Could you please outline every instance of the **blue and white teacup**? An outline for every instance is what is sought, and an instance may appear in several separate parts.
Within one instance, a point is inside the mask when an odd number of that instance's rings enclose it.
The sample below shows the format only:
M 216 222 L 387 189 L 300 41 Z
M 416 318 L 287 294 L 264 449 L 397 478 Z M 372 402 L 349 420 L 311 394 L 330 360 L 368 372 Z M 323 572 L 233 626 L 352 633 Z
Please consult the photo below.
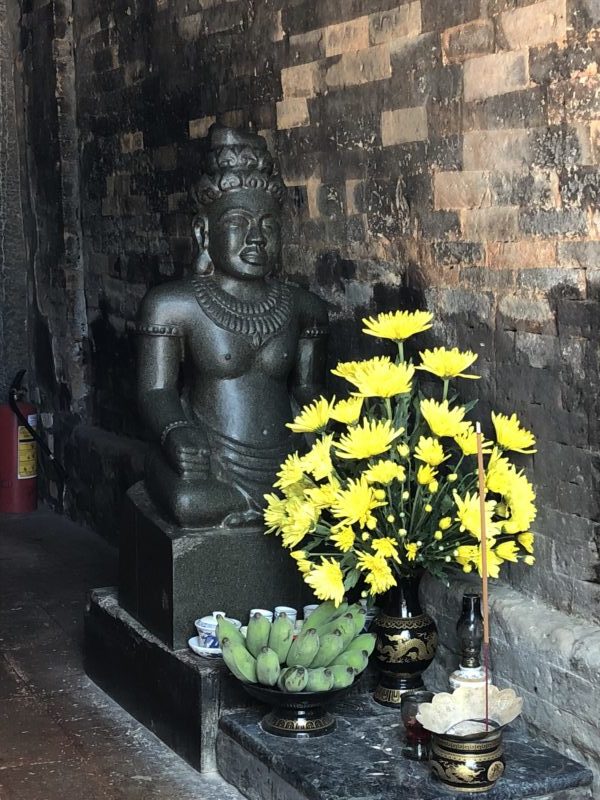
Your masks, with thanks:
M 208 615 L 196 620 L 194 623 L 198 634 L 199 646 L 209 649 L 219 649 L 219 643 L 216 632 L 219 616 L 226 616 L 225 612 L 221 611 L 213 611 L 212 615 Z M 235 619 L 226 617 L 229 621 L 235 625 L 238 629 L 241 628 L 241 622 Z

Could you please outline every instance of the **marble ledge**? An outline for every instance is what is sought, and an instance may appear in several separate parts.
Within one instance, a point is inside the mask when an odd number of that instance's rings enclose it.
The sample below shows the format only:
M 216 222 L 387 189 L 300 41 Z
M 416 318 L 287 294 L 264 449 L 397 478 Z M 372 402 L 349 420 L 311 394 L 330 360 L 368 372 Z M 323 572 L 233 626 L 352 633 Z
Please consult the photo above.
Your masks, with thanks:
M 337 730 L 329 736 L 298 742 L 276 737 L 263 732 L 258 724 L 262 715 L 257 711 L 235 712 L 222 717 L 217 743 L 217 766 L 224 778 L 253 800 L 281 797 L 291 800 L 398 800 L 458 800 L 466 795 L 449 791 L 431 777 L 427 765 L 410 761 L 402 757 L 403 727 L 397 711 L 386 709 L 374 703 L 371 698 L 355 696 L 336 709 Z M 590 786 L 593 775 L 587 768 L 509 728 L 505 733 L 506 772 L 495 787 L 483 795 L 489 800 L 587 800 L 592 797 Z

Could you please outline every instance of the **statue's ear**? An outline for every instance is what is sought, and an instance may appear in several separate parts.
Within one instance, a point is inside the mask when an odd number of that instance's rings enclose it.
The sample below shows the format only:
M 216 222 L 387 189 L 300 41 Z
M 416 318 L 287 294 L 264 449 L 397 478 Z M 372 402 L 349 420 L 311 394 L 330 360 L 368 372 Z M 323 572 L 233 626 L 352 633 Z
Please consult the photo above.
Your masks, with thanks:
M 214 270 L 208 249 L 209 247 L 209 233 L 208 218 L 202 214 L 198 214 L 194 219 L 192 224 L 193 232 L 198 247 L 198 251 L 194 266 L 195 274 L 204 275 L 210 274 Z

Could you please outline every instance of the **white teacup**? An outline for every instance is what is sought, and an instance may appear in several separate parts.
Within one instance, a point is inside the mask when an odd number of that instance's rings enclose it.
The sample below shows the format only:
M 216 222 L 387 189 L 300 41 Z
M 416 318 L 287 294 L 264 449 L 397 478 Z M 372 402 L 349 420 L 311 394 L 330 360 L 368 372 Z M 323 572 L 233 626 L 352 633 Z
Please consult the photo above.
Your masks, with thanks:
M 310 605 L 305 605 L 303 608 L 304 620 L 306 621 L 313 612 L 318 608 L 318 604 L 308 604 Z
M 215 611 L 211 614 L 198 619 L 194 622 L 198 635 L 199 645 L 204 648 L 219 649 L 219 642 L 216 634 L 216 630 L 218 623 L 218 616 L 224 616 L 239 629 L 241 626 L 241 622 L 235 619 L 226 617 L 225 612 L 219 611 Z
M 285 613 L 290 620 L 295 624 L 297 620 L 298 613 L 297 609 L 291 607 L 283 606 L 284 605 L 275 607 L 274 612 L 275 619 L 281 613 Z
M 273 620 L 273 612 L 266 609 L 255 608 L 250 610 L 249 619 L 251 619 L 257 613 L 267 618 L 271 623 Z

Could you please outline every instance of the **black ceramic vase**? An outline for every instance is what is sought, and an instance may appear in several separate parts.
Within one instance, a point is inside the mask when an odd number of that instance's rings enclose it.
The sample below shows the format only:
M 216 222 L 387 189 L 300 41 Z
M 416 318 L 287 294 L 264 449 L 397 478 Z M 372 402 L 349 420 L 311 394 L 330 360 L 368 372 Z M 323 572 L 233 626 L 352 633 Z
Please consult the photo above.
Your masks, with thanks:
M 436 626 L 432 618 L 422 610 L 419 600 L 419 586 L 423 572 L 411 576 L 398 579 L 398 585 L 388 592 L 382 613 L 377 617 L 371 629 L 377 636 L 375 655 L 377 663 L 381 671 L 379 682 L 374 694 L 374 699 L 382 705 L 400 708 L 402 692 L 423 687 L 422 673 L 431 663 L 435 655 L 438 639 Z

